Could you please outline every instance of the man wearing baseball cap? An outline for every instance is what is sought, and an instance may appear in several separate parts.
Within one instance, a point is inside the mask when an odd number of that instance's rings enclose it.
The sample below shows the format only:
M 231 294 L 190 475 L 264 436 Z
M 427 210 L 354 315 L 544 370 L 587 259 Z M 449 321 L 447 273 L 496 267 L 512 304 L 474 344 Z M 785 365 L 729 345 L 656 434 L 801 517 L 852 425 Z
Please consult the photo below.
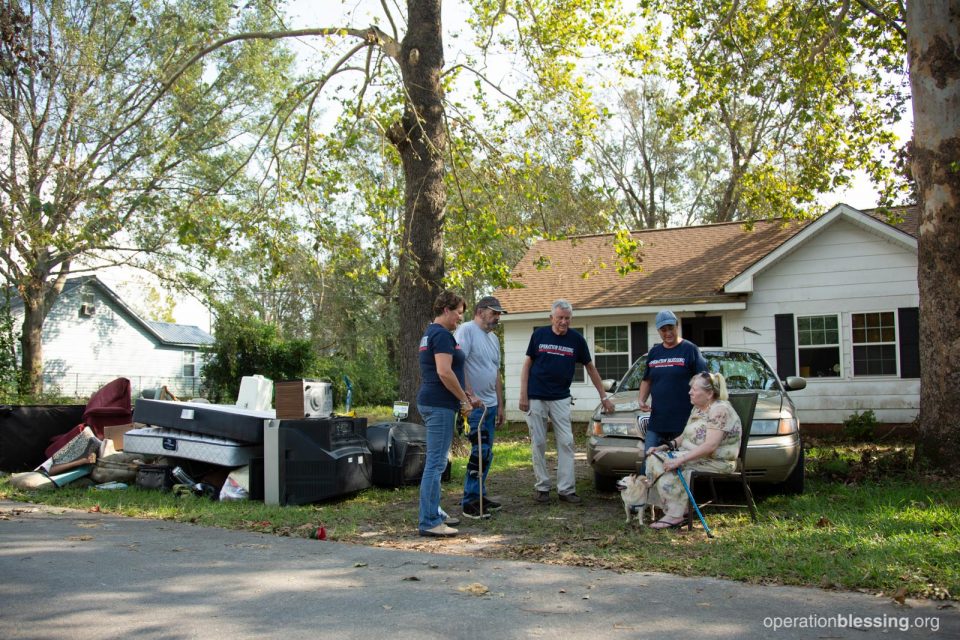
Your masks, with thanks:
M 689 396 L 689 380 L 696 374 L 707 370 L 707 364 L 697 345 L 680 337 L 677 317 L 672 311 L 664 309 L 658 312 L 655 319 L 655 325 L 663 343 L 654 346 L 648 351 L 646 371 L 640 385 L 638 399 L 641 410 L 651 412 L 645 439 L 645 452 L 681 434 L 691 413 L 692 405 Z M 647 403 L 652 395 L 653 405 Z
M 500 371 L 500 343 L 494 331 L 498 325 L 501 315 L 507 313 L 496 297 L 488 296 L 480 299 L 475 306 L 473 321 L 461 324 L 454 335 L 465 357 L 464 372 L 467 392 L 480 399 L 483 406 L 473 409 L 469 415 L 471 452 L 466 471 L 462 502 L 462 512 L 464 517 L 475 519 L 489 518 L 491 512 L 501 509 L 501 504 L 487 497 L 486 480 L 492 459 L 495 428 L 503 424 L 505 418 L 502 381 Z M 478 447 L 478 431 L 482 445 Z

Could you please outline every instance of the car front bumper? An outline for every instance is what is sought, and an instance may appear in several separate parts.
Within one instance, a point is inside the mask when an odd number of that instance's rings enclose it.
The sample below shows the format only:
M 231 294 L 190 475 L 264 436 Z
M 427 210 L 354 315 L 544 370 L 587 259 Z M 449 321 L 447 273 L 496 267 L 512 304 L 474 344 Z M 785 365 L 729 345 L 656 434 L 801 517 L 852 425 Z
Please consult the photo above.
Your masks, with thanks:
M 752 437 L 748 445 L 746 460 L 746 475 L 751 482 L 766 484 L 780 483 L 786 480 L 799 458 L 801 445 L 799 433 L 780 436 L 760 436 Z M 592 436 L 588 438 L 587 451 L 587 458 L 590 465 L 597 474 L 612 477 L 619 477 L 637 472 L 643 451 L 643 441 L 637 438 L 604 436 Z

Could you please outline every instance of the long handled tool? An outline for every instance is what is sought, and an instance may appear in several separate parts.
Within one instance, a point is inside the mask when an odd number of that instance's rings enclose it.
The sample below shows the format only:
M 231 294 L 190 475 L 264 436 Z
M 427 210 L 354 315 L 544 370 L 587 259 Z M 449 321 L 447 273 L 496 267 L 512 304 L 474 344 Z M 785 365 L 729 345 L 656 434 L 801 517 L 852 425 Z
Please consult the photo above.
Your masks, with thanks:
M 478 457 L 478 474 L 479 496 L 479 507 L 480 517 L 482 518 L 484 513 L 483 508 L 483 495 L 484 491 L 483 474 L 482 429 L 488 409 L 487 405 L 483 405 L 483 410 L 478 422 L 477 435 Z M 470 427 L 467 416 L 463 415 L 464 426 L 469 435 Z
M 712 538 L 714 537 L 704 517 L 695 500 L 691 490 L 683 476 L 681 467 L 677 467 L 676 471 L 681 482 L 688 496 L 689 501 L 703 526 L 708 538 Z M 672 458 L 674 457 L 673 452 L 667 452 L 668 457 Z

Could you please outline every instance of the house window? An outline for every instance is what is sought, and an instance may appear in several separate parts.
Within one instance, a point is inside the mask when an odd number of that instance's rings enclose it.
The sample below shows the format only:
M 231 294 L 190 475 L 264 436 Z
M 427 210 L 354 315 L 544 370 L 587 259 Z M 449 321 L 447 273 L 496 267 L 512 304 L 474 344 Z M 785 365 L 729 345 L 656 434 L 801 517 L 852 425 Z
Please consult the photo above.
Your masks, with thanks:
M 191 378 L 197 376 L 197 353 L 194 351 L 183 351 L 183 360 L 182 373 L 183 377 Z
M 840 354 L 840 342 L 839 319 L 837 315 L 822 315 L 818 316 L 797 316 L 797 328 L 798 360 L 800 368 L 800 375 L 804 377 L 837 377 L 841 375 Z
M 897 339 L 894 312 L 876 312 L 874 313 L 851 313 L 854 376 L 885 375 L 897 375 Z
M 625 373 L 629 366 L 629 326 L 624 325 L 620 326 L 606 326 L 594 328 L 595 364 L 601 379 L 608 379 L 619 380 Z

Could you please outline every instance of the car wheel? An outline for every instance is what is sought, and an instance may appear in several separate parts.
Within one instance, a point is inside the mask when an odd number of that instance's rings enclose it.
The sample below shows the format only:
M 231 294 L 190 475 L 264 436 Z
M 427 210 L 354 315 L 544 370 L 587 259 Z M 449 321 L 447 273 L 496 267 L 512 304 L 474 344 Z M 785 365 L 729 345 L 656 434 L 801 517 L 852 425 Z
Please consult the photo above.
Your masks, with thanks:
M 617 478 L 604 475 L 594 471 L 594 481 L 595 489 L 600 492 L 612 492 L 616 490 L 616 486 Z
M 800 454 L 796 465 L 791 473 L 785 481 L 779 485 L 782 493 L 788 495 L 798 495 L 803 493 L 804 489 L 804 476 L 805 458 L 801 442 Z

